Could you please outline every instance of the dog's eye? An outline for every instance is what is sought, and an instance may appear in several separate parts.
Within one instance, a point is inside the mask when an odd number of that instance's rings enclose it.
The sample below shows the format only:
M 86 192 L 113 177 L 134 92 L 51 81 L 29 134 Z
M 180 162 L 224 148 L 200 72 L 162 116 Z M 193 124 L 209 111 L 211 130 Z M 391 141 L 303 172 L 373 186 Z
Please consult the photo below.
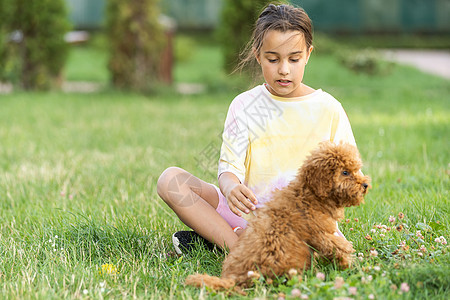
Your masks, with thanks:
M 349 175 L 349 172 L 348 171 L 344 171 L 343 170 L 342 175 L 347 176 Z

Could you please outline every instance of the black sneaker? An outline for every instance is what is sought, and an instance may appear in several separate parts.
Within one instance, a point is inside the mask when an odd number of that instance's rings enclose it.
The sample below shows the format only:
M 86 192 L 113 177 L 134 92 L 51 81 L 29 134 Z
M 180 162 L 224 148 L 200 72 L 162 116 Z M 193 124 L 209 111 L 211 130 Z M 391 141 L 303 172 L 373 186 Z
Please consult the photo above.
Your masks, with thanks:
M 176 253 L 180 255 L 184 253 L 182 252 L 188 253 L 195 248 L 195 244 L 199 244 L 205 246 L 209 250 L 213 250 L 215 246 L 214 244 L 208 241 L 193 231 L 179 231 L 174 233 L 172 237 L 173 244 L 175 249 Z

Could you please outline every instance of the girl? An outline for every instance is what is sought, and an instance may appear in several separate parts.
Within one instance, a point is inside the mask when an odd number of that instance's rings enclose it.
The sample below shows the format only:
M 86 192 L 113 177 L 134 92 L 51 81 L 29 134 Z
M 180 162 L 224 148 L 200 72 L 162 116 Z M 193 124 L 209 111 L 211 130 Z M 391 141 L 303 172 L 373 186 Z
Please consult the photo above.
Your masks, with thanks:
M 196 232 L 182 231 L 174 234 L 173 239 L 176 251 L 181 254 L 181 248 L 189 248 L 189 243 L 196 234 L 221 247 L 232 247 L 246 226 L 246 218 L 251 217 L 264 202 L 269 200 L 272 191 L 283 187 L 294 177 L 305 158 L 321 141 L 344 142 L 355 144 L 349 120 L 340 103 L 330 95 L 320 89 L 315 89 L 303 83 L 304 72 L 312 51 L 312 23 L 304 10 L 288 5 L 278 5 L 269 4 L 261 14 L 256 23 L 247 57 L 242 63 L 247 63 L 255 58 L 261 69 L 265 83 L 237 96 L 230 105 L 225 123 L 218 172 L 219 188 L 197 178 L 183 169 L 172 167 L 165 170 L 158 180 L 157 189 L 159 195 L 187 226 Z

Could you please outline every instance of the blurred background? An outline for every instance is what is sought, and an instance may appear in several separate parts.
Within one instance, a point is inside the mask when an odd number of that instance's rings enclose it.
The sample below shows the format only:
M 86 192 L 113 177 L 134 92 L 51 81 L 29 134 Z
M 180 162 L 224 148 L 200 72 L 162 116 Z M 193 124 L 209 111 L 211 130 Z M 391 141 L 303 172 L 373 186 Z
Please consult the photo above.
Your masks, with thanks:
M 0 92 L 10 91 L 14 89 L 43 90 L 63 88 L 68 91 L 97 90 L 99 81 L 104 86 L 148 92 L 163 84 L 170 85 L 177 82 L 177 89 L 189 93 L 199 92 L 212 84 L 211 78 L 231 74 L 239 61 L 239 56 L 249 39 L 254 22 L 262 9 L 272 1 L 262 0 L 153 0 L 137 1 L 115 0 L 48 0 L 27 2 L 23 0 L 2 0 L 0 14 Z M 336 54 L 343 64 L 354 71 L 373 74 L 386 69 L 381 60 L 417 64 L 418 58 L 430 59 L 422 62 L 422 69 L 448 78 L 450 66 L 450 0 L 292 0 L 274 2 L 291 4 L 303 7 L 312 19 L 315 30 L 315 51 L 320 54 Z M 205 58 L 194 59 L 200 52 Z
M 313 20 L 316 30 L 331 33 L 351 34 L 372 33 L 416 33 L 421 34 L 428 33 L 435 34 L 439 33 L 450 34 L 450 1 L 446 0 L 291 0 L 290 4 L 303 7 Z M 221 10 L 228 0 L 165 0 L 161 2 L 162 12 L 176 21 L 179 29 L 202 30 L 213 30 L 219 26 Z M 100 29 L 104 24 L 105 5 L 108 0 L 66 0 L 70 10 L 70 18 L 76 29 Z M 256 5 L 259 1 L 253 1 Z

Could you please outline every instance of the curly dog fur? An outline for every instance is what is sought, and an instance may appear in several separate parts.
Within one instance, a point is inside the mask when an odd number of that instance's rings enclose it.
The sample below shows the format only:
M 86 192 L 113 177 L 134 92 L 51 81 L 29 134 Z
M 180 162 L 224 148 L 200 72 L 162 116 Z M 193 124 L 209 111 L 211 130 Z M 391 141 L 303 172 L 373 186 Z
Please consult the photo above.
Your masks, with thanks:
M 357 206 L 362 202 L 370 186 L 370 178 L 361 173 L 362 162 L 357 148 L 348 144 L 334 144 L 330 142 L 324 142 L 308 157 L 300 169 L 296 178 L 286 187 L 275 192 L 271 201 L 257 211 L 257 216 L 250 220 L 247 228 L 224 261 L 221 278 L 201 274 L 191 275 L 186 279 L 186 284 L 198 287 L 205 285 L 213 289 L 229 289 L 236 286 L 241 287 L 252 285 L 251 271 L 273 278 L 285 274 L 291 269 L 295 269 L 301 272 L 310 267 L 313 253 L 334 261 L 342 268 L 346 268 L 350 266 L 354 250 L 351 243 L 344 238 L 334 235 L 337 229 L 336 221 L 344 217 L 344 207 Z

